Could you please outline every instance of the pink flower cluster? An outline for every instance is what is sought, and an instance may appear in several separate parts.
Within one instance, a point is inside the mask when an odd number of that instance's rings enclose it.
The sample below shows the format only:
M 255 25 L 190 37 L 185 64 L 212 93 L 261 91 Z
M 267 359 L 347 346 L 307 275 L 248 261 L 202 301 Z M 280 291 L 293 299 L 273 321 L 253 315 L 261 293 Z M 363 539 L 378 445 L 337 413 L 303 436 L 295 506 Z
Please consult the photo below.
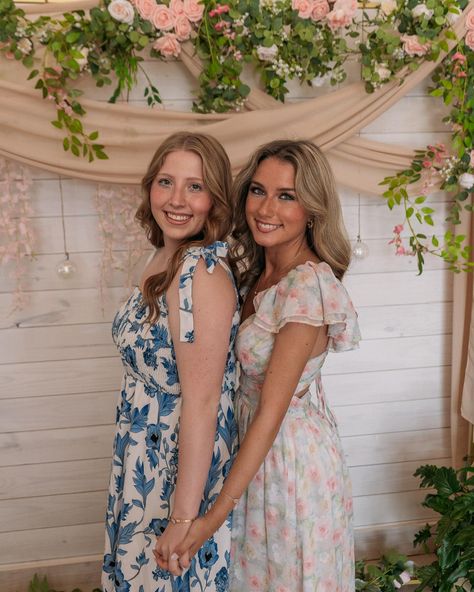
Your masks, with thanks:
M 351 25 L 355 13 L 357 9 L 357 0 L 336 0 L 331 10 L 328 0 L 292 0 L 292 9 L 297 11 L 300 18 L 307 19 L 311 19 L 315 22 L 326 21 L 329 27 L 334 30 Z
M 474 51 L 474 8 L 467 13 L 465 24 L 467 31 L 465 37 L 465 42 L 467 46 L 470 49 Z
M 393 232 L 395 236 L 388 244 L 395 244 L 395 255 L 413 255 L 414 253 L 408 249 L 403 246 L 403 242 L 401 236 L 402 231 L 403 232 L 404 228 L 403 224 L 399 224 L 394 227 Z
M 138 12 L 143 19 L 150 21 L 161 34 L 152 47 L 166 58 L 178 57 L 181 51 L 181 47 L 180 43 L 190 38 L 193 31 L 193 26 L 201 21 L 204 10 L 204 5 L 198 0 L 171 0 L 168 7 L 166 4 L 157 4 L 155 0 L 131 0 Z
M 61 78 L 62 70 L 59 66 L 53 66 L 51 67 L 56 73 L 46 72 L 44 73 L 44 77 L 48 94 L 47 94 L 46 98 L 54 102 L 58 108 L 64 111 L 67 115 L 72 116 L 73 112 L 68 94 L 64 88 L 58 88 L 56 85 L 48 86 L 48 80 L 56 81 Z
M 458 51 L 452 56 L 453 68 L 453 75 L 458 78 L 466 78 L 467 76 L 466 69 L 466 65 L 467 59 L 465 55 Z

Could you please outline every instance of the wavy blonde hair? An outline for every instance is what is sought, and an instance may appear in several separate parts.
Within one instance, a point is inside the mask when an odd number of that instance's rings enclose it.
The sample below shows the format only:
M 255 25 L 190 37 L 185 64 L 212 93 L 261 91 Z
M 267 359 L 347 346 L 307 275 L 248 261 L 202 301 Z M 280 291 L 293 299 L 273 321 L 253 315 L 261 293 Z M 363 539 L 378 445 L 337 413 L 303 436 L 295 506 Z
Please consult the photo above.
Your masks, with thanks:
M 272 157 L 291 164 L 295 172 L 295 188 L 297 200 L 306 210 L 313 223 L 312 228 L 306 228 L 306 238 L 308 245 L 320 260 L 328 263 L 337 277 L 341 280 L 349 265 L 351 257 L 351 248 L 343 221 L 341 207 L 333 174 L 327 159 L 319 148 L 309 141 L 276 140 L 259 147 L 236 177 L 233 186 L 233 198 L 235 205 L 235 227 L 232 235 L 235 240 L 232 250 L 235 260 L 239 262 L 243 272 L 241 286 L 249 286 L 261 272 L 264 266 L 264 249 L 255 243 L 246 220 L 245 209 L 248 192 L 253 178 L 261 162 Z
M 186 250 L 193 246 L 207 246 L 218 240 L 225 240 L 231 231 L 232 223 L 231 183 L 232 178 L 230 161 L 222 145 L 212 136 L 200 133 L 178 132 L 165 139 L 156 151 L 142 180 L 142 201 L 136 213 L 136 218 L 145 231 L 148 239 L 155 248 L 161 248 L 164 244 L 163 232 L 153 217 L 150 200 L 150 195 L 152 183 L 162 167 L 167 156 L 172 152 L 180 150 L 195 152 L 201 159 L 204 183 L 210 194 L 212 205 L 202 230 L 198 234 L 183 241 L 173 255 L 166 271 L 153 275 L 146 279 L 143 290 L 143 299 L 149 307 L 148 322 L 154 322 L 159 314 L 158 297 L 168 289 L 183 259 Z M 236 267 L 230 262 L 233 269 Z

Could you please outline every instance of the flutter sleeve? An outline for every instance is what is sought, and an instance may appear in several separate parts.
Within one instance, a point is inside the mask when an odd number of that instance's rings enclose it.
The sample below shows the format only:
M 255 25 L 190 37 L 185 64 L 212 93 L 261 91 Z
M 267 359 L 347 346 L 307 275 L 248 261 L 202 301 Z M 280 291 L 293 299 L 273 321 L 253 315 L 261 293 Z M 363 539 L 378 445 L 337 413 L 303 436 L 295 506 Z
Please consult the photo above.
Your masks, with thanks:
M 344 286 L 335 276 L 328 264 L 308 262 L 298 266 L 285 276 L 278 284 L 259 294 L 254 301 L 256 310 L 254 323 L 269 332 L 276 333 L 289 322 L 309 324 L 316 327 L 327 325 L 329 341 L 328 350 L 336 352 L 347 351 L 357 347 L 361 337 L 356 312 L 348 294 Z

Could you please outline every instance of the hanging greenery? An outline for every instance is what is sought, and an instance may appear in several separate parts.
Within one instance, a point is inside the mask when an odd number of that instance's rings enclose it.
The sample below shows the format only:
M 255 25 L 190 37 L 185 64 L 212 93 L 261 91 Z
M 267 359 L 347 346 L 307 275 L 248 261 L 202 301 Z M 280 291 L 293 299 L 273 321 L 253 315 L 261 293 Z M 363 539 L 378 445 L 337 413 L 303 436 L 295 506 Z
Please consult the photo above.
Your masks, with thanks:
M 454 271 L 466 271 L 472 268 L 466 237 L 447 232 L 441 237 L 431 234 L 431 228 L 435 223 L 435 209 L 425 203 L 428 191 L 437 186 L 453 195 L 448 220 L 459 225 L 462 210 L 472 210 L 471 199 L 474 189 L 473 113 L 474 95 L 474 8 L 466 17 L 467 34 L 463 40 L 457 40 L 452 27 L 468 4 L 468 0 L 380 0 L 370 3 L 375 9 L 365 10 L 365 4 L 352 0 L 230 0 L 226 3 L 194 0 L 106 0 L 87 12 L 79 10 L 52 17 L 29 18 L 10 0 L 0 0 L 0 50 L 6 58 L 21 61 L 39 92 L 56 106 L 56 117 L 51 124 L 64 131 L 63 148 L 78 157 L 108 159 L 105 147 L 99 143 L 99 130 L 86 130 L 78 80 L 89 75 L 99 87 L 113 85 L 109 102 L 114 102 L 137 84 L 137 73 L 142 71 L 147 81 L 143 92 L 150 108 L 161 102 L 159 85 L 150 79 L 143 67 L 145 49 L 152 57 L 168 60 L 180 58 L 182 42 L 192 43 L 203 64 L 194 110 L 203 113 L 243 110 L 250 89 L 242 79 L 243 66 L 248 63 L 258 70 L 265 92 L 283 102 L 288 92 L 287 82 L 292 79 L 314 87 L 337 84 L 345 80 L 347 59 L 354 57 L 361 60 L 361 73 L 368 93 L 395 79 L 401 81 L 424 60 L 438 60 L 442 51 L 448 55 L 434 73 L 432 95 L 440 97 L 451 110 L 445 120 L 452 132 L 452 147 L 433 146 L 417 151 L 411 167 L 383 181 L 387 188 L 384 195 L 390 208 L 402 206 L 404 218 L 395 228 L 394 242 L 397 254 L 417 255 L 420 274 L 427 252 L 443 258 Z M 406 227 L 409 234 L 408 245 L 404 244 L 401 233 Z

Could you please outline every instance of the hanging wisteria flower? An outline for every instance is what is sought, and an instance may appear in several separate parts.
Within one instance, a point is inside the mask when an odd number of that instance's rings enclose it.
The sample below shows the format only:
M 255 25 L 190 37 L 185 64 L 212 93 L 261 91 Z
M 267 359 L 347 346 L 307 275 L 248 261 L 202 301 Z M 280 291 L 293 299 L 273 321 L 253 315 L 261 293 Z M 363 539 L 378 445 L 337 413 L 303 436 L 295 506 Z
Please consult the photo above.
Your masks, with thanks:
M 132 4 L 127 0 L 112 0 L 107 8 L 111 16 L 116 20 L 124 23 L 129 24 L 133 23 L 135 14 L 134 8 Z
M 460 175 L 458 180 L 459 184 L 462 188 L 468 189 L 468 190 L 474 187 L 474 175 L 469 173 L 464 173 Z
M 433 10 L 428 8 L 425 4 L 419 4 L 413 8 L 412 11 L 412 16 L 415 18 L 425 17 L 427 20 L 431 19 L 434 13 L 434 11 Z

